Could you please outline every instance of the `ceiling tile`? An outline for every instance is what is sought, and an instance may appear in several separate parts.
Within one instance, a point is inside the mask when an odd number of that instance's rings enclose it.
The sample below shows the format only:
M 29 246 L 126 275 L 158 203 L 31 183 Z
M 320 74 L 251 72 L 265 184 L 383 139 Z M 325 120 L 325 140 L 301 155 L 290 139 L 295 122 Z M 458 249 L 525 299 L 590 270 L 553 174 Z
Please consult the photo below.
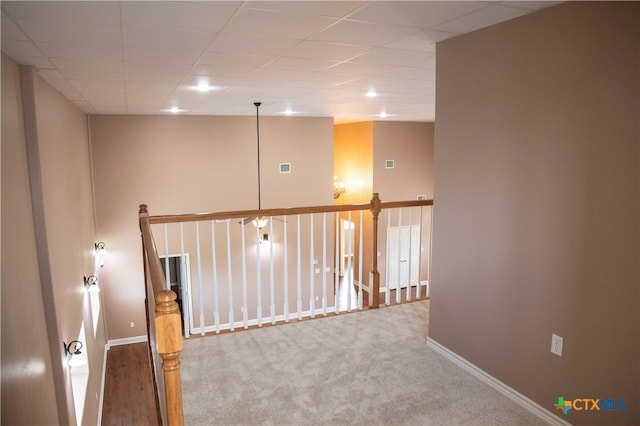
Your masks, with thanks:
M 490 5 L 484 8 L 437 26 L 434 29 L 448 32 L 461 33 L 469 32 L 520 16 L 528 12 L 523 9 L 500 6 L 501 5 Z
M 107 72 L 99 70 L 97 71 L 80 71 L 75 69 L 59 70 L 58 72 L 66 79 L 69 80 L 95 80 L 108 82 L 113 81 L 124 81 L 124 72 Z
M 251 9 L 246 9 L 241 11 L 239 15 L 226 26 L 221 34 L 241 34 L 245 36 L 273 38 L 287 38 L 291 39 L 302 40 L 336 22 L 337 19 L 318 16 Z
M 133 62 L 128 62 L 124 63 L 124 71 L 128 77 L 131 74 L 149 74 L 166 73 L 181 76 L 180 79 L 190 71 L 192 67 L 191 65 L 171 62 L 167 62 L 163 64 L 148 62 L 140 62 L 137 61 Z
M 99 72 L 114 73 L 123 72 L 123 63 L 114 61 L 104 60 L 99 60 L 87 61 L 79 59 L 52 58 L 51 61 L 59 70 L 66 71 L 89 72 Z
M 119 26 L 113 25 L 101 25 L 82 23 L 51 22 L 27 20 L 19 19 L 17 22 L 32 40 L 38 42 L 45 42 L 57 44 L 65 44 L 71 46 L 121 46 L 121 31 Z
M 177 30 L 210 33 L 217 33 L 237 10 L 238 5 L 234 3 L 228 4 L 224 2 L 195 3 L 189 2 L 154 2 L 152 10 L 145 2 L 134 1 L 130 2 L 122 2 L 124 10 L 124 21 L 126 26 L 142 28 L 168 30 Z
M 271 69 L 287 70 L 312 71 L 322 71 L 336 64 L 336 61 L 321 60 L 305 58 L 279 57 L 265 65 L 264 68 Z
M 289 57 L 330 60 L 337 62 L 343 61 L 367 52 L 370 48 L 368 47 L 355 45 L 336 43 L 330 43 L 319 41 L 305 40 L 285 52 L 283 55 Z
M 277 38 L 270 38 L 246 36 L 242 34 L 219 34 L 208 47 L 207 50 L 212 51 L 226 53 L 235 53 L 250 54 L 274 56 L 282 53 L 296 45 L 300 41 L 293 39 Z
M 344 20 L 311 37 L 312 40 L 376 47 L 401 39 L 417 31 L 415 28 L 397 26 L 382 24 L 376 24 L 367 22 L 347 20 Z
M 201 51 L 205 49 L 212 39 L 212 35 L 204 33 L 172 30 L 126 27 L 125 30 L 125 47 L 130 48 L 135 47 L 156 49 L 160 50 L 165 49 L 174 49 L 197 50 Z
M 323 16 L 327 17 L 340 18 L 348 15 L 362 7 L 365 3 L 361 1 L 257 1 L 247 3 L 247 8 L 286 12 L 291 13 Z
M 39 70 L 42 69 L 55 69 L 55 67 L 51 61 L 44 57 L 38 56 L 39 57 L 27 56 L 12 56 L 12 59 L 16 61 L 19 65 L 30 65 L 34 67 Z
M 454 36 L 457 34 L 427 30 L 422 30 L 408 36 L 386 44 L 383 47 L 417 51 L 435 53 L 435 43 Z
M 57 44 L 45 42 L 38 42 L 37 45 L 46 56 L 54 58 L 61 58 L 79 60 L 97 60 L 122 61 L 122 51 L 121 46 L 110 45 L 92 46 L 82 46 L 62 44 Z
M 65 23 L 105 24 L 120 25 L 120 2 L 107 1 L 2 1 L 2 8 L 15 18 Z
M 22 56 L 41 57 L 45 57 L 38 47 L 34 43 L 30 41 L 22 41 L 4 40 L 3 38 L 1 45 L 3 50 L 7 55 L 12 56 Z
M 227 53 L 207 52 L 203 57 L 199 64 L 199 68 L 205 66 L 211 71 L 211 76 L 224 75 L 233 76 L 236 72 L 238 76 L 247 74 L 264 65 L 275 58 L 262 55 L 247 55 Z
M 426 53 L 409 50 L 405 50 L 385 48 L 374 48 L 364 54 L 357 57 L 353 62 L 398 66 L 416 66 L 418 62 L 424 59 L 426 57 L 431 59 L 434 55 L 430 53 Z
M 23 32 L 13 21 L 11 18 L 9 18 L 3 11 L 1 21 L 1 35 L 3 44 L 5 40 L 29 40 L 27 36 Z
M 425 29 L 448 21 L 459 16 L 472 12 L 485 6 L 484 2 L 458 1 L 373 1 L 368 3 L 366 7 L 351 16 L 350 19 L 389 24 Z
M 126 47 L 124 53 L 125 61 L 152 64 L 159 67 L 168 62 L 190 65 L 194 64 L 200 57 L 204 53 L 200 50 L 194 50 L 175 48 L 152 48 Z

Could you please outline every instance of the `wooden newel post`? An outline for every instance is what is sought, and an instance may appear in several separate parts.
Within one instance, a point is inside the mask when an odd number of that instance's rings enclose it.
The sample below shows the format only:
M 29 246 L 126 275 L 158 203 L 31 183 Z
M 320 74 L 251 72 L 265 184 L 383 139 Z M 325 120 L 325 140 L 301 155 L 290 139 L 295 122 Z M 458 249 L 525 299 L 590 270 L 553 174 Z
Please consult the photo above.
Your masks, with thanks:
M 378 193 L 374 193 L 371 202 L 372 207 L 371 209 L 373 221 L 372 261 L 371 282 L 371 286 L 369 294 L 369 309 L 375 309 L 379 307 L 380 280 L 380 276 L 377 263 L 378 259 L 377 252 L 378 254 L 378 220 L 381 209 L 381 201 Z
M 180 377 L 180 353 L 183 348 L 180 313 L 176 300 L 177 296 L 172 290 L 162 290 L 156 297 L 155 321 L 156 325 L 156 336 L 158 352 L 162 359 L 162 366 L 164 374 L 164 378 L 167 414 L 167 423 L 171 426 L 184 424 Z

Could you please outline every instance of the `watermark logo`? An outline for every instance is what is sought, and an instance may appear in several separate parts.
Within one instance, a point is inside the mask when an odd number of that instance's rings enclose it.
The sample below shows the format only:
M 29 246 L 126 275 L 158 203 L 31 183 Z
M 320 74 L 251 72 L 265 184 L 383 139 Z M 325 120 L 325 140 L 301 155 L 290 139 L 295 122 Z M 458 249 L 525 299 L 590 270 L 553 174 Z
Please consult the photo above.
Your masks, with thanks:
M 588 398 L 579 398 L 571 400 L 566 400 L 564 397 L 560 396 L 554 406 L 557 410 L 561 411 L 566 415 L 570 410 L 581 411 L 595 411 L 608 410 L 619 411 L 627 409 L 624 399 L 620 399 Z

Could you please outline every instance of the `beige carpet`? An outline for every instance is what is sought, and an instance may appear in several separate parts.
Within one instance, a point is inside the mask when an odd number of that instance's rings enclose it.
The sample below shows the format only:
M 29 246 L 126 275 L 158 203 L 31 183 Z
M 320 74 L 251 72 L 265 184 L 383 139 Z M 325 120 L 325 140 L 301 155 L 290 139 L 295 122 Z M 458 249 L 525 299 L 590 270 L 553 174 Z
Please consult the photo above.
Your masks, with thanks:
M 520 425 L 543 424 L 542 420 L 498 393 L 426 346 L 429 300 L 278 326 L 186 340 L 182 360 L 182 386 L 186 425 L 237 425 L 241 424 L 308 425 L 376 424 L 383 425 L 447 425 L 458 424 L 481 425 Z

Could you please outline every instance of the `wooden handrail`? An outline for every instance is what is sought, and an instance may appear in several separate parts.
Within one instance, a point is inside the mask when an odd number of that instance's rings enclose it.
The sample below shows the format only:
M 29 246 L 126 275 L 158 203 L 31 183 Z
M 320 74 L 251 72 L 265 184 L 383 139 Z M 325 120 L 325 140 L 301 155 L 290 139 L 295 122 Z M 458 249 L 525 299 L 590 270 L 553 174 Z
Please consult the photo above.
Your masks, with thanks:
M 139 221 L 142 238 L 143 252 L 145 268 L 145 291 L 148 298 L 153 297 L 155 301 L 154 321 L 155 329 L 155 343 L 149 329 L 150 314 L 147 301 L 146 304 L 149 345 L 156 345 L 158 353 L 162 359 L 162 365 L 164 381 L 164 397 L 166 409 L 166 421 L 169 426 L 184 425 L 184 420 L 180 378 L 180 362 L 179 357 L 183 347 L 181 327 L 181 315 L 176 301 L 177 295 L 172 291 L 166 289 L 166 283 L 153 237 L 151 231 L 147 206 L 143 204 L 139 208 Z M 155 383 L 156 378 L 154 362 L 152 356 L 152 363 L 154 386 L 157 392 L 158 387 Z M 150 287 L 146 280 L 150 278 L 153 295 L 149 295 L 146 289 Z M 160 396 L 156 394 L 156 403 Z
M 266 216 L 282 216 L 302 214 L 307 214 L 369 210 L 373 209 L 373 202 L 366 203 L 301 207 L 252 210 L 200 213 L 193 214 L 163 215 L 148 216 L 149 224 L 155 224 L 215 220 L 238 219 Z M 380 204 L 380 209 L 404 207 L 423 206 L 433 205 L 433 200 L 412 200 L 408 201 L 389 202 Z
M 433 200 L 417 200 L 388 202 L 384 203 L 380 200 L 378 193 L 374 193 L 369 203 L 252 210 L 206 213 L 149 216 L 146 204 L 140 205 L 139 220 L 143 243 L 143 255 L 145 259 L 145 280 L 150 279 L 156 305 L 154 318 L 157 350 L 162 359 L 168 425 L 182 425 L 184 421 L 180 382 L 180 354 L 183 348 L 180 313 L 174 292 L 167 289 L 164 275 L 151 230 L 151 224 L 163 224 L 189 222 L 252 218 L 264 216 L 268 217 L 370 210 L 372 214 L 373 229 L 371 278 L 369 296 L 369 308 L 379 308 L 380 276 L 377 255 L 378 250 L 379 214 L 385 209 L 408 207 L 433 206 Z M 146 313 L 150 315 L 149 308 Z

